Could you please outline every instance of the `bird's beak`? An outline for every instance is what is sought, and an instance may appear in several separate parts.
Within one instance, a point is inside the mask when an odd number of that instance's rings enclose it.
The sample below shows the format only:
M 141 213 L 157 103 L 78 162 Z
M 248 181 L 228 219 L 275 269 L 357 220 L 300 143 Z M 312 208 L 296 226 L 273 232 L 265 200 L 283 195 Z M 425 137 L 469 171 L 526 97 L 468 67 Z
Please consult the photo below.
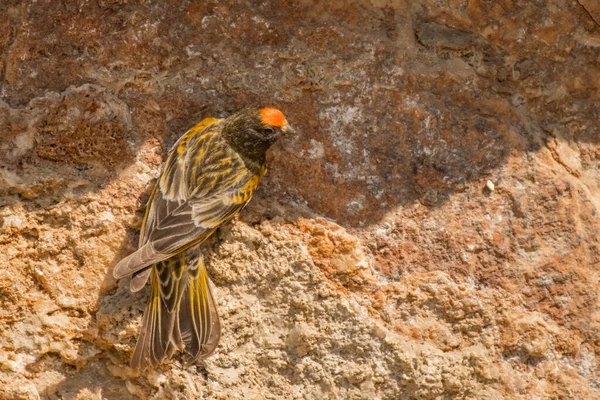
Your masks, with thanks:
M 284 136 L 288 137 L 287 136 L 295 135 L 297 132 L 292 126 L 286 123 L 281 129 L 284 135 Z

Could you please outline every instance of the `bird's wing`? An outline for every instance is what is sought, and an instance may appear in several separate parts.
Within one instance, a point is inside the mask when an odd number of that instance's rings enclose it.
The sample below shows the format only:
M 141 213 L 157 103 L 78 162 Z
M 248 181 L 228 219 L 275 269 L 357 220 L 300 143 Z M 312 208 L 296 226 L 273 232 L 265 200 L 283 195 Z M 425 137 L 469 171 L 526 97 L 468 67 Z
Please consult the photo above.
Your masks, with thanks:
M 120 261 L 115 267 L 113 274 L 116 278 L 120 278 L 150 266 L 206 239 L 220 225 L 234 216 L 250 199 L 265 172 L 264 168 L 255 173 L 248 169 L 243 160 L 218 134 L 218 130 L 209 126 L 198 135 L 186 138 L 187 133 L 172 151 L 156 188 L 145 219 L 143 235 L 145 239 L 143 244 L 137 251 Z
M 204 119 L 189 130 L 173 145 L 169 151 L 169 155 L 159 181 L 155 186 L 149 199 L 140 233 L 139 246 L 140 248 L 148 241 L 149 235 L 154 229 L 156 221 L 156 217 L 155 213 L 150 213 L 152 203 L 159 187 L 161 196 L 165 193 L 170 193 L 169 200 L 182 200 L 186 198 L 186 182 L 182 179 L 187 161 L 185 154 L 190 141 L 194 136 L 202 135 L 205 131 L 210 132 L 214 132 L 211 128 L 215 128 L 215 124 L 221 121 L 211 117 Z

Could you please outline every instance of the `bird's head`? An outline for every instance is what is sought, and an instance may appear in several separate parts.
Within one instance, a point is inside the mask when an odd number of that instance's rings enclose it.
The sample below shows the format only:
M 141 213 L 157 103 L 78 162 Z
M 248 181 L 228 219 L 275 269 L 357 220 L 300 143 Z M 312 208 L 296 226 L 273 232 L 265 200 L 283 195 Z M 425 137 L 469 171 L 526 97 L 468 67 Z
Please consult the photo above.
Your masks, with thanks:
M 260 117 L 260 122 L 262 126 L 262 130 L 268 133 L 273 133 L 279 136 L 282 134 L 287 135 L 293 133 L 293 129 L 291 127 L 288 123 L 283 113 L 279 109 L 269 107 L 265 107 L 258 110 L 258 113 Z
M 288 123 L 283 113 L 278 109 L 270 107 L 264 107 L 257 109 L 245 110 L 228 117 L 223 123 L 223 134 L 228 141 L 239 153 L 256 160 L 264 161 L 265 154 L 269 147 L 271 147 L 280 136 L 294 133 L 291 127 Z

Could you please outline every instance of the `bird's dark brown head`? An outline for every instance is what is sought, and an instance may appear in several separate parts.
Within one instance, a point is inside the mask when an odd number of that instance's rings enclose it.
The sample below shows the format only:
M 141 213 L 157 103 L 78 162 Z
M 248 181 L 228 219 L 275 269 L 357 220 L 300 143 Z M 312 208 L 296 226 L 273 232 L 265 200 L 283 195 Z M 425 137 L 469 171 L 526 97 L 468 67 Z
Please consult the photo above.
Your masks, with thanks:
M 290 131 L 290 128 L 285 117 L 281 111 L 275 108 L 265 107 L 258 109 L 244 110 L 233 115 L 227 118 L 223 121 L 223 136 L 238 153 L 251 160 L 262 164 L 265 160 L 266 151 L 274 144 L 278 137 Z

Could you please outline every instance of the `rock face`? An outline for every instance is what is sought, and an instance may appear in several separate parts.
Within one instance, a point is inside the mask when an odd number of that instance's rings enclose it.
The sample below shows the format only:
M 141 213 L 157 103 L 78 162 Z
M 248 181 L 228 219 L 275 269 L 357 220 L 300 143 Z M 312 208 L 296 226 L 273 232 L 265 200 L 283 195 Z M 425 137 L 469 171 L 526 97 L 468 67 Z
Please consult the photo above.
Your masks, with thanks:
M 0 14 L 0 399 L 524 399 L 600 399 L 599 219 L 600 201 L 600 10 L 594 1 L 442 0 L 271 1 L 257 2 L 99 0 L 95 1 L 2 0 Z M 215 354 L 199 365 L 187 366 L 178 358 L 156 370 L 142 373 L 127 368 L 148 292 L 130 294 L 127 280 L 115 283 L 110 268 L 135 248 L 146 199 L 169 146 L 199 119 L 262 104 L 280 107 L 301 134 L 277 144 L 270 154 L 270 170 L 250 205 L 203 247 L 222 316 L 223 339 Z

